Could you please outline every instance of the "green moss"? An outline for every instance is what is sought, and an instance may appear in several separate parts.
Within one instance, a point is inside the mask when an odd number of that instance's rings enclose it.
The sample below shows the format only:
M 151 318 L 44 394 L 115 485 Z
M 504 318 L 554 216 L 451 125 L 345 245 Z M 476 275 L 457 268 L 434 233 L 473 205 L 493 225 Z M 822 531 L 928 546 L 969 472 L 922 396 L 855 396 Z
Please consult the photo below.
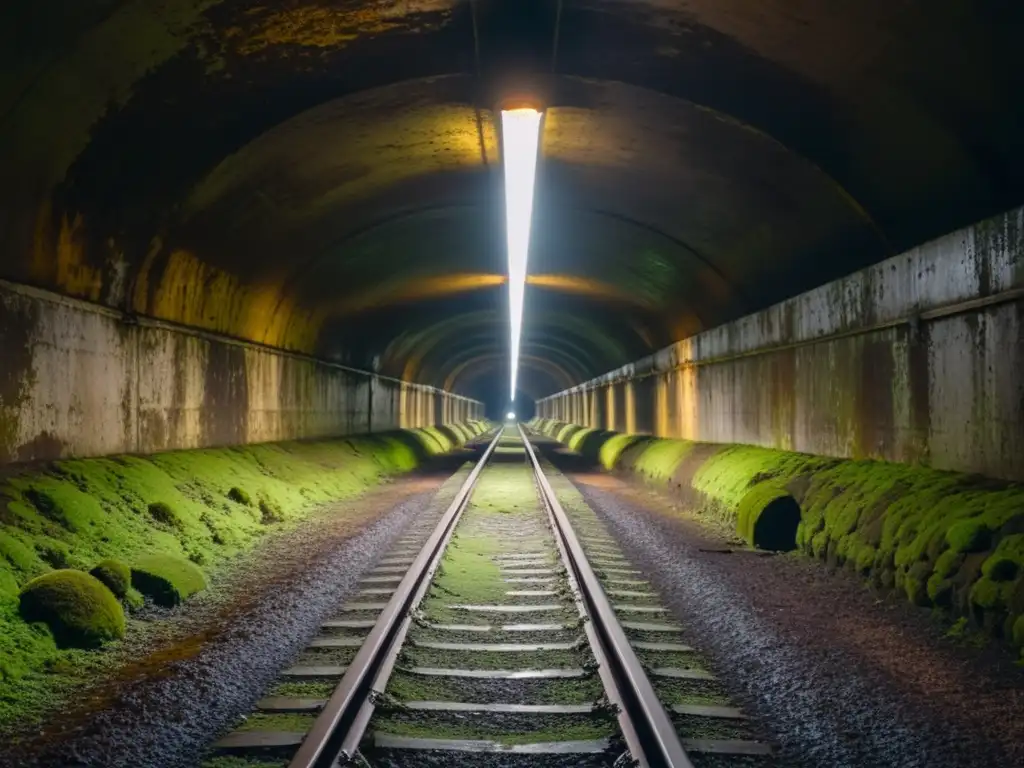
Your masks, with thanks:
M 647 444 L 634 463 L 633 469 L 649 479 L 657 481 L 666 481 L 670 479 L 681 462 L 693 451 L 694 442 L 679 440 L 655 440 Z
M 536 427 L 546 434 L 565 436 L 571 449 L 613 457 L 617 468 L 627 468 L 638 476 L 681 486 L 682 498 L 698 512 L 735 526 L 749 543 L 758 518 L 754 512 L 773 498 L 788 492 L 800 507 L 800 521 L 795 533 L 795 543 L 803 553 L 854 569 L 882 589 L 896 588 L 918 605 L 933 605 L 968 614 L 971 620 L 998 635 L 1009 636 L 1024 603 L 1013 591 L 1024 571 L 1024 486 L 991 479 L 874 460 L 842 460 L 742 445 L 715 446 L 680 440 L 647 439 L 639 445 L 634 437 L 586 428 L 568 429 L 566 423 L 541 420 Z
M 125 598 L 131 586 L 131 570 L 128 566 L 116 559 L 107 559 L 97 564 L 89 573 L 101 582 L 119 599 Z
M 983 563 L 982 570 L 984 575 L 996 581 L 1006 582 L 1015 580 L 1024 568 L 1024 533 L 1014 533 L 1001 538 L 992 555 Z
M 434 677 L 413 675 L 397 670 L 388 681 L 387 693 L 403 701 L 419 701 L 428 700 L 482 702 L 492 702 L 501 699 L 495 698 L 508 694 L 501 685 L 493 686 L 475 684 L 479 681 L 468 684 L 455 678 Z M 564 703 L 575 704 L 592 702 L 600 698 L 603 692 L 599 678 L 595 675 L 577 679 L 530 680 L 517 684 L 518 700 L 522 703 Z
M 963 553 L 951 549 L 942 553 L 938 558 L 935 565 L 934 573 L 941 578 L 945 579 L 957 570 L 963 564 Z
M 995 554 L 987 559 L 983 565 L 983 574 L 987 577 L 996 582 L 1003 582 L 1014 581 L 1020 570 L 1020 564 L 1017 560 Z
M 125 622 L 123 611 L 115 596 L 99 580 L 88 574 L 74 570 L 58 570 L 38 577 L 25 585 L 20 595 L 20 612 L 27 622 L 42 622 L 48 626 L 58 646 L 65 647 L 92 648 L 124 636 Z
M 1024 614 L 1016 618 L 1012 626 L 1012 640 L 1015 645 L 1024 650 Z
M 252 506 L 252 501 L 250 495 L 244 490 L 236 486 L 230 489 L 227 494 L 228 498 L 233 501 L 244 506 Z
M 903 587 L 908 599 L 913 603 L 920 606 L 931 605 L 931 599 L 928 592 L 928 584 L 931 574 L 931 569 L 928 563 L 918 563 L 906 573 L 903 579 Z
M 947 530 L 946 539 L 952 551 L 958 553 L 967 553 L 983 551 L 988 547 L 991 532 L 979 520 L 965 520 L 954 524 Z
M 136 611 L 144 607 L 145 599 L 143 595 L 136 589 L 130 586 L 123 598 L 123 605 L 131 612 Z
M 970 592 L 970 600 L 973 605 L 979 608 L 986 609 L 994 609 L 1004 606 L 1005 590 L 1002 584 L 986 577 L 984 577 L 975 582 Z
M 66 460 L 9 474 L 0 481 L 0 728 L 54 703 L 56 692 L 77 681 L 84 658 L 100 657 L 94 653 L 58 649 L 50 632 L 41 624 L 26 624 L 19 614 L 19 590 L 33 578 L 58 567 L 86 570 L 109 557 L 130 564 L 149 554 L 165 554 L 216 570 L 260 541 L 274 525 L 292 525 L 322 504 L 355 496 L 390 475 L 412 469 L 429 457 L 420 437 L 407 430 L 344 439 L 293 442 L 162 453 L 154 456 L 119 456 L 96 459 Z M 141 604 L 141 594 L 131 588 L 123 601 L 129 608 Z M 256 507 L 241 503 L 231 489 L 242 489 Z M 483 421 L 466 429 L 477 435 L 489 426 Z M 156 506 L 158 521 L 150 512 L 151 504 Z M 68 654 L 81 654 L 68 664 Z
M 157 605 L 168 606 L 178 605 L 192 595 L 206 588 L 206 579 L 202 571 L 190 561 L 170 555 L 162 554 L 151 554 L 138 558 L 133 564 L 131 570 L 132 586 L 145 596 L 152 599 Z
M 264 525 L 270 525 L 285 521 L 285 516 L 280 507 L 272 502 L 264 499 L 260 501 L 258 506 L 261 515 L 260 520 Z
M 336 683 L 319 681 L 292 681 L 277 684 L 268 692 L 267 696 L 293 697 L 300 698 L 329 698 L 336 687 Z
M 635 435 L 615 434 L 601 444 L 599 449 L 598 458 L 600 465 L 606 469 L 612 469 L 617 465 L 619 458 L 626 449 L 642 438 Z
M 938 573 L 933 573 L 929 578 L 927 584 L 927 596 L 932 603 L 940 607 L 947 608 L 951 606 L 953 591 L 953 586 L 951 582 Z
M 375 724 L 375 729 L 388 733 L 416 737 L 480 740 L 493 740 L 506 745 L 597 739 L 607 737 L 615 731 L 615 722 L 605 717 L 569 715 L 526 718 L 518 717 L 456 719 L 442 716 L 405 716 L 395 715 L 380 717 Z
M 250 757 L 223 755 L 205 759 L 200 768 L 287 768 L 289 760 L 258 757 Z
M 293 732 L 307 732 L 312 726 L 316 719 L 316 715 L 296 713 L 259 713 L 248 716 L 237 728 L 238 731 L 270 731 Z

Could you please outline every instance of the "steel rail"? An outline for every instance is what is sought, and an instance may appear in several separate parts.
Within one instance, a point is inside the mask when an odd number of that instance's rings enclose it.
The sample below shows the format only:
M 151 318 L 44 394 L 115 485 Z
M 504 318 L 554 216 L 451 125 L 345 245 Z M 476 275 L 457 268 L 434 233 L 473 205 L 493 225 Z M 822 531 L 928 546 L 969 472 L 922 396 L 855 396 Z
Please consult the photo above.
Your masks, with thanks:
M 627 748 L 639 768 L 651 768 L 644 754 L 643 742 L 632 720 L 617 679 L 613 672 L 596 626 L 590 617 L 574 567 L 572 557 L 562 536 L 551 505 L 538 480 L 539 465 L 526 448 L 532 464 L 537 491 L 543 503 L 561 560 L 566 571 L 566 577 L 583 623 L 583 628 L 597 665 L 597 670 L 609 702 L 616 708 L 616 717 Z M 523 434 L 524 447 L 529 445 Z
M 340 728 L 347 728 L 342 746 L 347 748 L 354 739 L 356 746 L 369 719 L 361 717 L 365 706 L 372 713 L 372 697 L 364 693 L 368 678 L 373 674 L 375 684 L 386 665 L 388 677 L 411 620 L 411 608 L 416 605 L 428 588 L 458 521 L 466 507 L 479 477 L 504 433 L 501 427 L 465 481 L 401 581 L 334 691 L 289 763 L 287 768 L 314 768 L 324 763 L 335 764 L 345 758 L 339 754 L 327 754 L 328 747 L 338 738 Z M 363 727 L 356 733 L 358 724 Z
M 538 488 L 555 524 L 556 538 L 562 541 L 569 556 L 571 569 L 580 586 L 593 623 L 600 638 L 599 643 L 612 666 L 612 672 L 625 690 L 617 689 L 623 696 L 627 716 L 634 733 L 639 733 L 639 753 L 631 749 L 634 759 L 656 768 L 693 768 L 670 717 L 655 692 L 613 609 L 596 574 L 591 566 L 566 514 L 544 473 L 537 456 L 522 426 L 517 424 L 527 454 L 533 467 Z M 629 735 L 624 727 L 623 732 L 629 742 Z

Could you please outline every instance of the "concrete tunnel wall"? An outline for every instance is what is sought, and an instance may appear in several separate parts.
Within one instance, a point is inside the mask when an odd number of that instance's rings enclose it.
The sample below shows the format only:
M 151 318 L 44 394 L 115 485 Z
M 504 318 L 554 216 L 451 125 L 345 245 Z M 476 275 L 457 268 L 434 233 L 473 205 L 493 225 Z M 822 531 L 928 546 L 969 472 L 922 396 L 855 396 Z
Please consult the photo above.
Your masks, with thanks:
M 398 381 L 299 355 L 145 318 L 129 319 L 115 311 L 48 292 L 0 281 L 0 463 L 121 453 L 149 453 L 167 450 L 355 434 L 482 418 L 482 403 L 433 388 Z
M 1024 209 L 1017 209 L 936 240 L 757 313 L 676 343 L 649 357 L 539 401 L 537 415 L 597 428 L 718 443 L 733 442 L 838 457 L 884 459 L 1024 481 L 1024 348 L 1022 314 L 1024 299 Z

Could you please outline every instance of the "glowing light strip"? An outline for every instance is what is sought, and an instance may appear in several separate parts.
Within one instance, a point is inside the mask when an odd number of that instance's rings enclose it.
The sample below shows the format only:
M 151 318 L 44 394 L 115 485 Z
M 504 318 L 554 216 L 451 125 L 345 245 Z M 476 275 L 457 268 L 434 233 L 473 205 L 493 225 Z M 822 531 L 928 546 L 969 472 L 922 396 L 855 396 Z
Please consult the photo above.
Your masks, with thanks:
M 535 182 L 541 113 L 535 109 L 502 110 L 503 159 L 505 182 L 507 242 L 509 277 L 511 392 L 510 402 L 515 400 L 522 323 L 525 285 Z

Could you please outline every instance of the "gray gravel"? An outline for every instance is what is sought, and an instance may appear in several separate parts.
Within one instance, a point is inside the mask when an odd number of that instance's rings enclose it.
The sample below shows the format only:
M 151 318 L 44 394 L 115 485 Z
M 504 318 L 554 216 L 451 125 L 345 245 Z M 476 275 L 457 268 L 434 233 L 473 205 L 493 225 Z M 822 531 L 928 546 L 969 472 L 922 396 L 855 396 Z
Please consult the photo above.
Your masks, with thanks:
M 0 765 L 25 767 L 182 768 L 198 766 L 207 743 L 250 710 L 266 688 L 316 634 L 321 621 L 333 613 L 353 589 L 361 573 L 386 551 L 427 504 L 440 505 L 453 493 L 448 482 L 439 493 L 421 491 L 407 497 L 366 528 L 349 538 L 344 530 L 330 531 L 330 519 L 323 516 L 277 538 L 262 553 L 265 558 L 251 558 L 231 577 L 237 582 L 248 574 L 262 582 L 262 588 L 254 598 L 241 616 L 233 616 L 228 627 L 205 627 L 212 635 L 192 657 L 168 663 L 162 674 L 148 675 L 122 690 L 113 705 L 87 717 L 67 736 L 30 756 L 6 751 L 0 758 Z M 281 563 L 267 564 L 276 554 L 302 564 L 301 576 L 269 577 Z M 188 618 L 190 624 L 201 624 L 204 619 Z
M 823 565 L 795 555 L 772 557 L 700 551 L 723 544 L 687 521 L 652 512 L 641 494 L 611 492 L 577 481 L 586 500 L 607 523 L 629 557 L 645 571 L 687 629 L 689 641 L 710 655 L 716 673 L 739 703 L 761 721 L 781 747 L 782 765 L 917 768 L 947 768 L 1024 765 L 1024 676 L 1002 650 L 979 651 L 955 647 L 926 613 L 903 601 L 881 599 L 845 572 L 830 574 Z

